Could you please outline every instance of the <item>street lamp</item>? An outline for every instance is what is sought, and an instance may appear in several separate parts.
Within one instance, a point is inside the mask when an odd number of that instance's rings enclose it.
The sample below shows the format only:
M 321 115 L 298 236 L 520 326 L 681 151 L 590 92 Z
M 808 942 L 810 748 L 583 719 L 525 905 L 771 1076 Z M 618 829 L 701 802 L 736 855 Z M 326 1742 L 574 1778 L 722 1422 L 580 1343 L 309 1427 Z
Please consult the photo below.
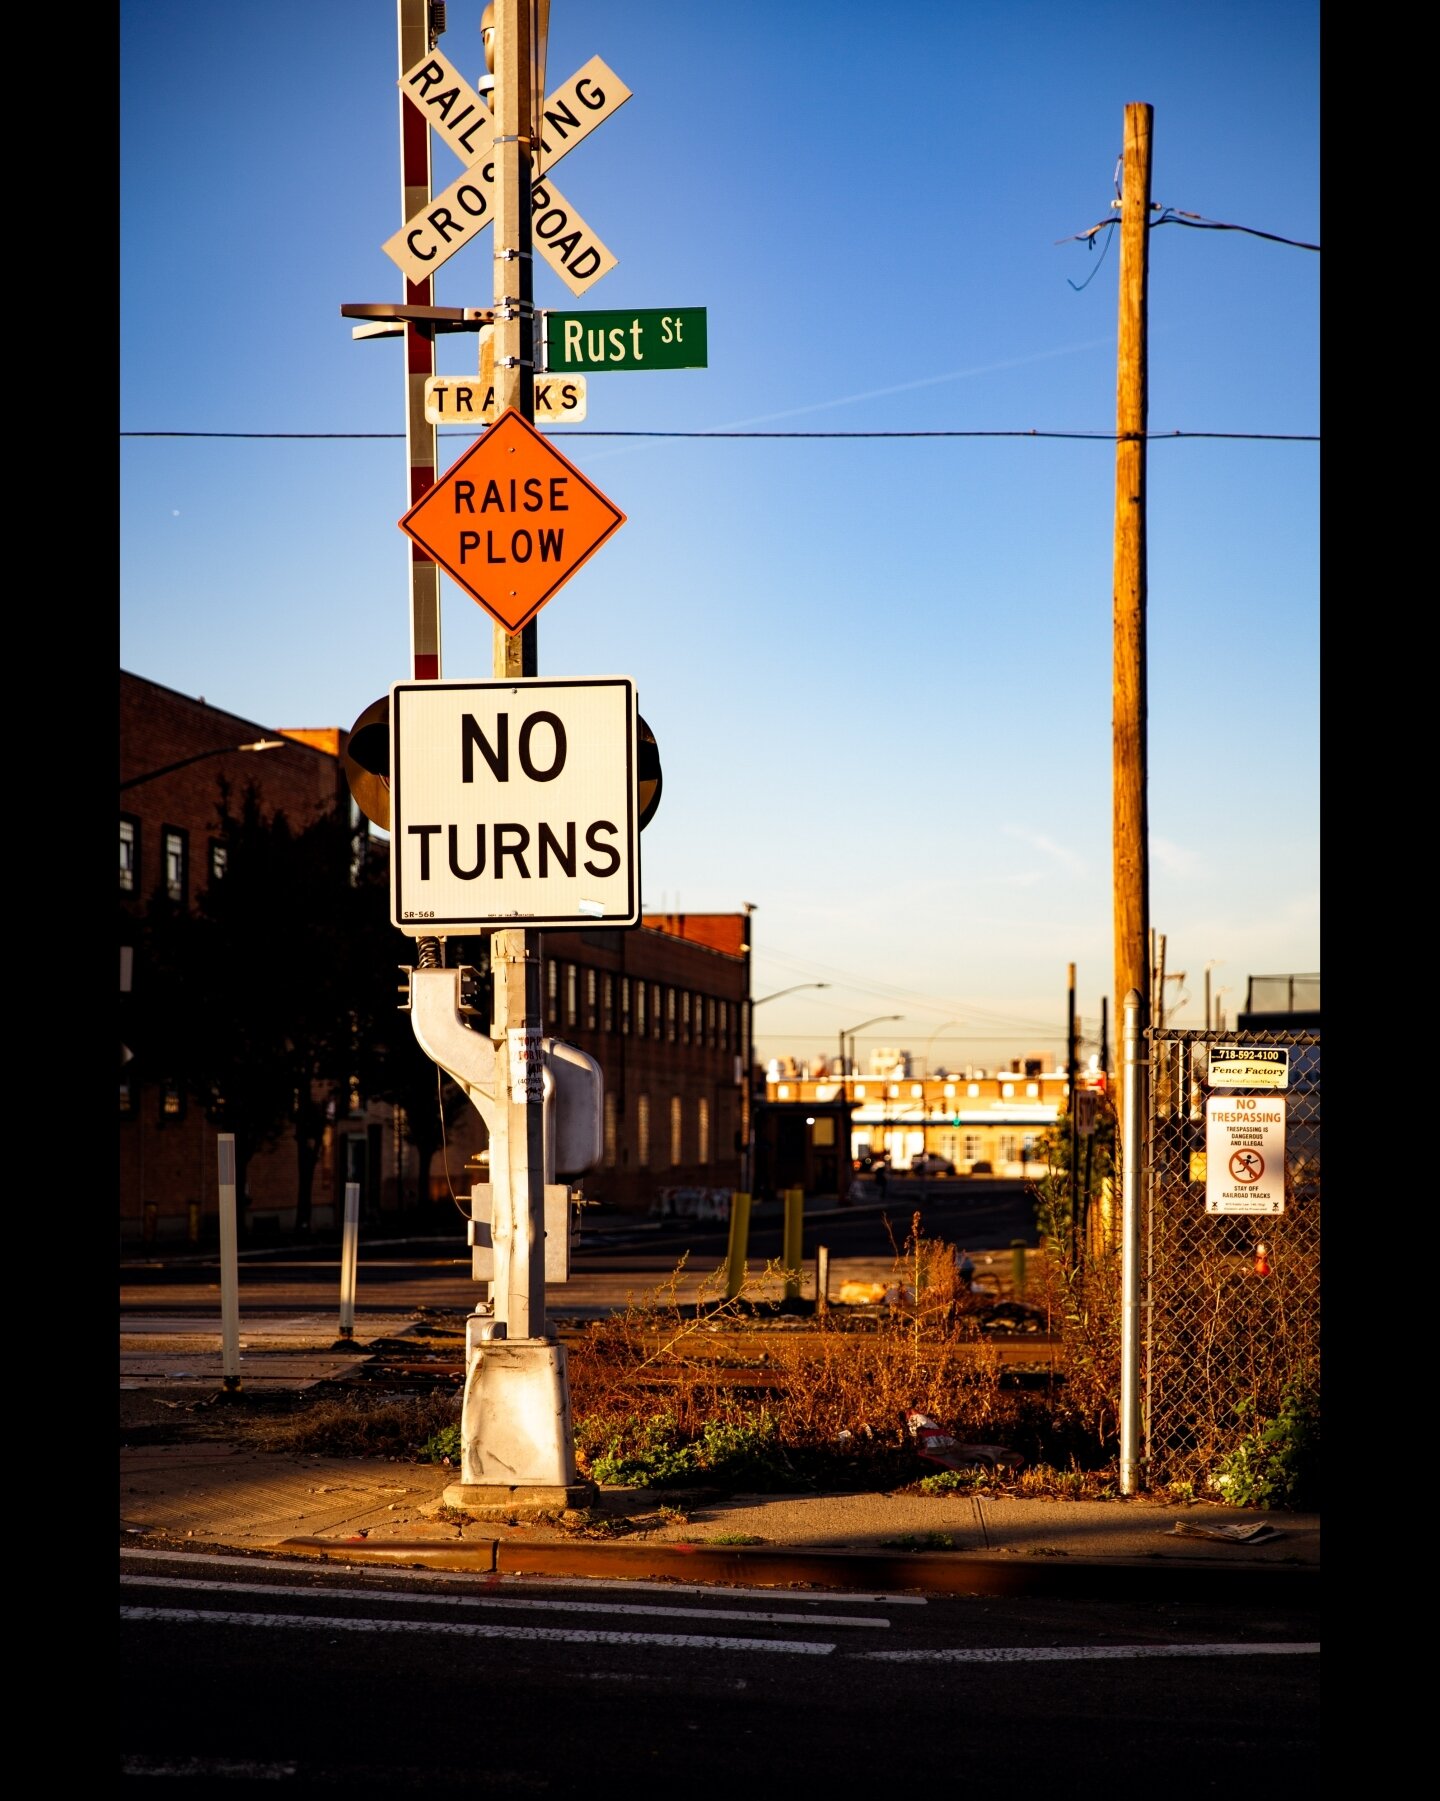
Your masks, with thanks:
M 877 1016 L 840 1033 L 841 1076 L 844 1087 L 844 1098 L 848 1099 L 847 1063 L 845 1053 L 845 1041 L 848 1036 L 851 1045 L 850 1062 L 854 1057 L 854 1039 L 856 1034 L 874 1024 L 901 1020 L 904 1016 L 899 1015 Z
M 745 1144 L 744 1192 L 752 1192 L 755 1138 L 753 1088 L 754 1049 L 753 1014 L 755 1007 L 788 994 L 809 989 L 824 989 L 831 985 L 827 982 L 808 982 L 791 986 L 756 999 L 747 999 L 746 1021 L 745 1102 L 746 1129 Z
M 287 740 L 281 739 L 263 739 L 238 745 L 225 745 L 198 752 L 166 765 L 119 782 L 119 791 L 123 792 L 137 785 L 157 778 L 211 757 L 229 754 L 233 752 L 260 752 L 283 747 Z
M 1207 1032 L 1212 1029 L 1211 982 L 1210 971 L 1222 960 L 1212 959 L 1206 962 L 1204 970 L 1204 1028 Z
M 947 1027 L 961 1023 L 957 1018 L 943 1022 L 932 1032 L 926 1042 L 924 1057 L 924 1075 L 927 1079 L 931 1073 L 929 1064 L 930 1050 L 936 1037 Z

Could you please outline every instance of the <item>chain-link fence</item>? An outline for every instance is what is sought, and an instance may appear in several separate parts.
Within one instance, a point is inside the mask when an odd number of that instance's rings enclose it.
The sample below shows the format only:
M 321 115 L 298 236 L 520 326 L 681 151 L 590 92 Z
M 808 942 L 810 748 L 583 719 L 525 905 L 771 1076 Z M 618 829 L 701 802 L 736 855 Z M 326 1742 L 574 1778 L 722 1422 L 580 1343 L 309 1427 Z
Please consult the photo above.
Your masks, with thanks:
M 1258 1423 L 1273 1419 L 1301 1384 L 1318 1392 L 1320 1355 L 1320 1034 L 1282 1031 L 1206 1032 L 1151 1029 L 1149 1040 L 1148 1188 L 1145 1198 L 1141 1391 L 1146 1488 L 1189 1482 L 1203 1492 L 1216 1467 Z

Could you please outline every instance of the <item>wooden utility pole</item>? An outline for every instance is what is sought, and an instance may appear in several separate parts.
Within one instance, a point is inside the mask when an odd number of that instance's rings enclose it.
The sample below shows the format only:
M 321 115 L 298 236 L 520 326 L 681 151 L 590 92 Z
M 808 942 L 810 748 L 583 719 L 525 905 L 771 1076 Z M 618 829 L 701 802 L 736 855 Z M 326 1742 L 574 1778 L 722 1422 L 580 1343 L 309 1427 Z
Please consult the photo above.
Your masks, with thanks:
M 1148 899 L 1146 644 L 1146 500 L 1148 231 L 1150 211 L 1152 106 L 1134 102 L 1125 108 L 1120 231 L 1116 463 L 1113 590 L 1113 666 L 1112 699 L 1113 785 L 1114 991 L 1118 999 L 1134 991 L 1140 998 L 1140 1031 L 1149 1026 L 1151 988 Z
M 1070 1262 L 1072 1270 L 1078 1268 L 1080 1252 L 1080 1213 L 1078 1136 L 1078 1056 L 1076 1003 L 1076 966 L 1072 962 L 1068 967 L 1067 1082 L 1069 1129 L 1070 1240 Z

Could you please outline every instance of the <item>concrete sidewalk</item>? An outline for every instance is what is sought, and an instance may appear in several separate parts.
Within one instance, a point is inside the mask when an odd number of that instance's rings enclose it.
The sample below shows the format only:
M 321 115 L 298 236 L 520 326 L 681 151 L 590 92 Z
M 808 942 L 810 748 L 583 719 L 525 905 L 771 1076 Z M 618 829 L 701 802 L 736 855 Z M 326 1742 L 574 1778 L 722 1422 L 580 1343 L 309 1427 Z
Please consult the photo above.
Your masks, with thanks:
M 603 1489 L 585 1512 L 546 1520 L 479 1520 L 458 1514 L 442 1500 L 454 1469 L 406 1462 L 259 1452 L 224 1442 L 121 1446 L 121 1545 L 247 1553 L 471 1572 L 960 1593 L 1319 1601 L 1320 1525 L 1318 1514 L 1273 1513 L 1209 1505 L 1162 1505 L 1138 1499 L 1092 1502 L 882 1493 L 789 1495 Z M 301 1391 L 360 1367 L 372 1341 L 414 1329 L 412 1317 L 360 1314 L 353 1343 L 336 1344 L 333 1315 L 269 1319 L 247 1326 L 240 1339 L 246 1389 Z M 121 1386 L 147 1390 L 169 1408 L 190 1405 L 222 1387 L 219 1332 L 159 1316 L 125 1319 L 121 1339 Z

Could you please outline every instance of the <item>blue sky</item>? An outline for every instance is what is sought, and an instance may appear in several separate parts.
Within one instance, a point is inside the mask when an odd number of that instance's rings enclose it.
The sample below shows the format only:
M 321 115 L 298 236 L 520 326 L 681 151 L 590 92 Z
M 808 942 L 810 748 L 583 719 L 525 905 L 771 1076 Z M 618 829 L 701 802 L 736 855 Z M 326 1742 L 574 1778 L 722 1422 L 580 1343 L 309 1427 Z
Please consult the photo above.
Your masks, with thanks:
M 1205 966 L 1232 1022 L 1251 975 L 1319 971 L 1319 254 L 1319 160 L 1319 27 L 1315 3 L 1027 0 L 967 5 L 740 0 L 724 8 L 552 0 L 547 88 L 600 54 L 634 95 L 556 171 L 564 193 L 620 260 L 578 301 L 537 256 L 538 307 L 707 309 L 709 364 L 705 370 L 591 375 L 587 421 L 555 442 L 628 518 L 538 616 L 542 676 L 630 675 L 662 752 L 665 795 L 641 845 L 646 909 L 728 912 L 753 903 L 754 995 L 823 981 L 756 1011 L 759 1054 L 833 1055 L 841 1032 L 878 1014 L 903 1017 L 860 1035 L 954 1066 L 1064 1053 L 1070 964 L 1087 1048 L 1108 1002 L 1112 1046 L 1111 679 L 1118 241 L 1077 237 L 1113 214 L 1126 103 L 1153 106 L 1153 202 L 1240 231 L 1161 225 L 1150 233 L 1149 431 L 1235 435 L 1152 442 L 1148 455 L 1148 749 L 1152 927 L 1165 938 L 1172 1018 L 1201 1025 Z M 353 341 L 341 304 L 402 300 L 402 277 L 380 248 L 401 223 L 394 0 L 237 0 L 224 7 L 121 0 L 121 667 L 271 727 L 346 725 L 410 671 L 403 386 L 398 343 Z M 490 678 L 490 618 L 442 579 L 443 675 Z M 490 305 L 489 231 L 438 271 L 437 303 Z M 440 48 L 473 80 L 482 73 L 479 0 L 451 0 Z M 603 432 L 989 433 L 972 437 L 606 437 Z M 441 338 L 441 372 L 474 373 L 473 339 Z M 474 439 L 442 430 L 442 468 Z M 460 170 L 437 141 L 435 191 Z

